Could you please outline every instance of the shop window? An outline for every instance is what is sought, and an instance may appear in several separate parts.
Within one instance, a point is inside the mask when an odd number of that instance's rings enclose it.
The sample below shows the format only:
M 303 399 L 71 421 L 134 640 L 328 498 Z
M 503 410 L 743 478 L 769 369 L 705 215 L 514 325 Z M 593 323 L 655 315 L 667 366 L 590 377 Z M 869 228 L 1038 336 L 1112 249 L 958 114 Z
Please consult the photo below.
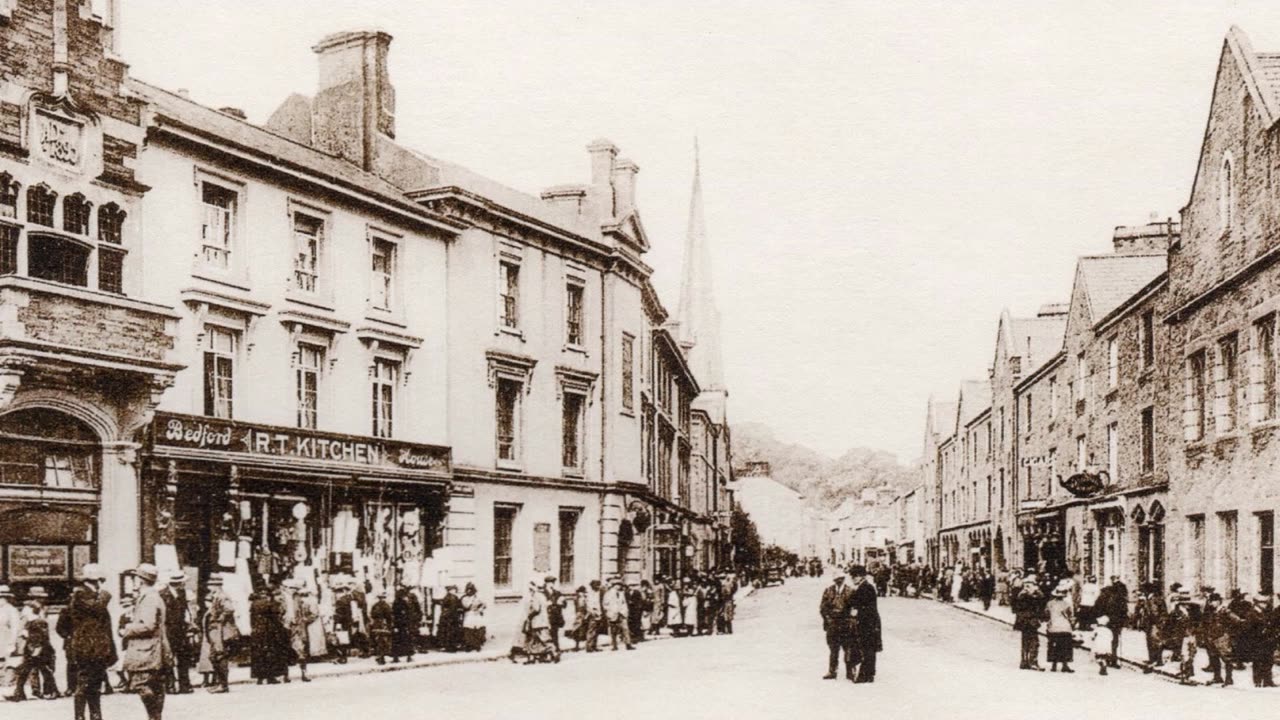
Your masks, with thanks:
M 293 215 L 293 230 L 295 250 L 294 259 L 294 289 L 307 293 L 315 293 L 319 292 L 321 259 L 324 239 L 324 222 L 319 218 L 296 211 Z
M 296 362 L 295 370 L 297 395 L 297 423 L 299 428 L 317 429 L 318 399 L 320 381 L 325 351 L 322 347 L 306 343 L 299 343 L 295 354 Z
M 63 202 L 63 231 L 77 235 L 89 235 L 91 205 L 82 194 L 76 193 L 66 197 Z
M 561 509 L 559 513 L 559 583 L 567 585 L 573 583 L 575 575 L 574 571 L 575 565 L 576 532 L 581 511 Z
M 201 237 L 203 262 L 207 265 L 222 269 L 230 269 L 235 236 L 235 224 L 238 201 L 238 193 L 226 187 L 204 180 L 201 184 L 201 197 L 203 212 Z
M 57 194 L 44 185 L 40 184 L 27 189 L 27 222 L 50 228 L 54 227 L 54 211 Z
M 204 362 L 204 415 L 226 419 L 233 418 L 234 372 L 238 337 L 234 331 L 216 326 L 208 325 L 205 329 Z
M 400 363 L 383 358 L 375 358 L 372 373 L 371 391 L 372 395 L 372 434 L 376 437 L 393 438 L 393 422 L 395 414 L 396 391 L 400 370 Z
M 519 455 L 520 403 L 522 384 L 518 381 L 507 378 L 499 378 L 497 383 L 496 398 L 496 444 L 498 461 L 517 462 Z
M 513 585 L 512 568 L 512 541 L 517 508 L 508 506 L 495 506 L 494 511 L 494 519 L 493 552 L 494 560 L 493 577 L 495 588 L 509 588 Z
M 53 235 L 39 233 L 28 236 L 28 265 L 30 276 L 37 278 L 63 284 L 84 287 L 88 286 L 88 265 L 90 250 L 87 246 L 69 239 Z
M 500 322 L 502 327 L 513 329 L 519 329 L 519 265 L 513 262 L 502 261 L 499 265 L 499 304 Z
M 566 343 L 571 346 L 580 347 L 583 343 L 583 313 L 584 291 L 583 285 L 577 282 L 568 282 L 566 286 Z
M 98 490 L 100 474 L 98 437 L 90 428 L 68 416 L 49 410 L 23 410 L 0 417 L 0 485 L 22 485 L 75 490 Z
M 127 214 L 113 203 L 108 203 L 100 208 L 98 212 L 98 238 L 99 242 L 115 245 L 123 245 L 123 223 Z
M 124 253 L 118 251 L 100 247 L 98 253 L 98 279 L 99 289 L 107 293 L 123 294 L 123 269 Z
M 583 441 L 585 397 L 576 393 L 564 392 L 562 399 L 562 467 L 568 470 L 581 471 L 583 463 Z
M 370 303 L 373 308 L 383 310 L 391 310 L 393 306 L 395 273 L 396 265 L 396 246 L 393 242 L 380 238 L 374 237 L 371 243 Z

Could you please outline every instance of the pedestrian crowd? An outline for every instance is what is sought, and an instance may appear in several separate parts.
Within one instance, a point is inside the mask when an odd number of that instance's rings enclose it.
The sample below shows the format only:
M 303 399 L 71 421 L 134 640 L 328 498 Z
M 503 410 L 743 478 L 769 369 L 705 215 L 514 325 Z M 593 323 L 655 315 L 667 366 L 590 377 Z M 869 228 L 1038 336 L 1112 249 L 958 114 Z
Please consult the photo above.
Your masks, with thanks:
M 575 651 L 598 652 L 600 636 L 607 636 L 612 650 L 634 650 L 636 644 L 665 630 L 673 637 L 697 635 L 732 634 L 739 583 L 734 573 L 722 571 L 717 573 L 689 574 L 674 582 L 663 577 L 628 584 L 615 575 L 602 584 L 598 579 L 577 588 L 572 596 L 563 595 L 556 587 L 556 576 L 546 576 L 542 582 L 532 581 L 523 600 L 519 630 L 509 656 L 514 663 L 558 662 L 564 649 L 562 638 L 573 641 Z

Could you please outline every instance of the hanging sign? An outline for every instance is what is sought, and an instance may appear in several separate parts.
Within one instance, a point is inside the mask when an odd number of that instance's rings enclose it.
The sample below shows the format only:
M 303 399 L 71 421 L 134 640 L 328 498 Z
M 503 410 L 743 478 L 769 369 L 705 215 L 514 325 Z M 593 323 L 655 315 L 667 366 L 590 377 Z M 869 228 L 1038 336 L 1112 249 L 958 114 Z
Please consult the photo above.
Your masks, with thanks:
M 1059 481 L 1060 485 L 1074 496 L 1082 498 L 1095 497 L 1110 484 L 1109 474 L 1105 471 L 1093 473 L 1086 471 L 1077 473 Z

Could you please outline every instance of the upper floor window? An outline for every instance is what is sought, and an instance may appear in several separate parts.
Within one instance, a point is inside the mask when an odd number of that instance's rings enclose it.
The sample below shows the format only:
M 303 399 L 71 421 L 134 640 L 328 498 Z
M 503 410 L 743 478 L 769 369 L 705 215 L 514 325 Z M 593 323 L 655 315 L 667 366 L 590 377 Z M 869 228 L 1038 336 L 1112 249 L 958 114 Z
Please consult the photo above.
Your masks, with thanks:
M 1185 438 L 1190 441 L 1200 440 L 1204 437 L 1208 418 L 1207 367 L 1205 350 L 1200 350 L 1187 358 L 1186 365 L 1185 407 L 1186 407 Z
M 1228 156 L 1223 159 L 1218 178 L 1218 191 L 1219 213 L 1221 219 L 1223 232 L 1229 231 L 1233 223 L 1236 197 L 1233 174 L 1233 164 L 1231 158 Z
M 217 326 L 208 325 L 205 329 L 204 362 L 204 415 L 226 419 L 233 418 L 234 370 L 238 337 L 235 331 Z
M 372 370 L 371 390 L 372 394 L 372 434 L 376 437 L 392 438 L 395 400 L 400 368 L 397 362 L 383 358 L 375 358 Z
M 203 210 L 202 231 L 202 260 L 213 268 L 230 269 L 235 235 L 235 224 L 239 193 L 224 186 L 207 181 L 201 181 L 201 197 Z
M 44 185 L 40 184 L 27 189 L 27 222 L 47 227 L 54 227 L 54 211 L 57 194 Z
M 297 398 L 297 424 L 299 428 L 317 429 L 319 389 L 325 352 L 323 347 L 306 343 L 299 343 L 297 347 L 295 366 Z
M 123 226 L 126 213 L 113 203 L 108 203 L 98 209 L 98 241 L 116 245 L 123 244 Z
M 383 238 L 373 237 L 370 247 L 371 256 L 370 295 L 370 303 L 373 308 L 383 310 L 388 310 L 392 309 L 394 283 L 396 263 L 396 244 Z
M 1108 388 L 1113 389 L 1118 386 L 1119 378 L 1119 364 L 1120 362 L 1118 338 L 1112 337 L 1107 341 L 1108 363 Z
M 90 249 L 85 245 L 72 240 L 54 235 L 34 234 L 28 237 L 28 264 L 29 274 L 33 277 L 58 283 L 83 287 L 88 286 L 88 264 Z
M 1275 343 L 1276 325 L 1276 316 L 1273 312 L 1254 322 L 1255 363 L 1258 369 L 1258 380 L 1254 391 L 1255 420 L 1262 421 L 1274 419 L 1276 415 L 1277 397 L 1277 363 Z
M 296 211 L 293 215 L 294 255 L 294 289 L 307 293 L 315 293 L 319 292 L 321 260 L 324 238 L 324 221 L 319 218 Z
M 585 397 L 576 393 L 564 392 L 562 398 L 562 467 L 567 470 L 580 471 L 583 464 L 583 448 Z
M 500 462 L 517 462 L 519 457 L 519 437 L 520 405 L 522 385 L 519 381 L 508 378 L 498 378 L 496 386 L 496 423 L 496 447 L 497 457 Z
M 580 347 L 583 343 L 583 308 L 584 286 L 575 282 L 566 283 L 566 341 L 568 345 Z
M 1154 311 L 1148 310 L 1142 314 L 1139 327 L 1139 338 L 1142 368 L 1151 368 L 1154 364 Z
M 1217 415 L 1217 430 L 1223 433 L 1235 430 L 1238 410 L 1239 376 L 1238 365 L 1238 337 L 1235 332 L 1219 340 L 1218 347 L 1218 366 L 1216 374 L 1219 386 L 1215 394 L 1220 400 Z
M 501 323 L 503 327 L 514 329 L 519 328 L 519 265 L 512 262 L 502 261 L 499 266 L 499 309 Z
M 1048 415 L 1051 420 L 1056 417 L 1058 401 L 1057 377 L 1050 377 L 1048 380 Z
M 18 197 L 20 186 L 18 182 L 14 181 L 10 175 L 6 173 L 0 173 L 0 218 L 9 218 L 13 219 L 17 217 L 17 209 Z
M 88 235 L 90 226 L 91 205 L 81 193 L 75 193 L 65 198 L 63 202 L 63 230 L 77 235 Z
M 621 382 L 622 405 L 625 410 L 632 410 L 634 406 L 634 337 L 624 334 L 622 338 L 621 359 L 622 383 Z

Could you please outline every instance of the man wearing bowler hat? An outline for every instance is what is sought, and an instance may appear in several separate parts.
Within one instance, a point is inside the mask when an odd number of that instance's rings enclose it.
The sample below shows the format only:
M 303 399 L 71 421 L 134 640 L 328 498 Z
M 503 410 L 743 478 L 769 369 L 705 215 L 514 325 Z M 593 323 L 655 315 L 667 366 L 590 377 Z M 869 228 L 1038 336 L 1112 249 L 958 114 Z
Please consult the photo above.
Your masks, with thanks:
M 869 582 L 866 568 L 861 565 L 853 565 L 849 572 L 852 585 L 852 593 L 851 606 L 855 624 L 853 641 L 860 657 L 859 668 L 855 683 L 874 683 L 876 671 L 876 656 L 882 649 L 881 622 L 877 606 L 878 593 L 874 584 Z
M 138 693 L 147 713 L 148 720 L 161 720 L 163 712 L 167 680 L 175 661 L 167 632 L 165 604 L 156 585 L 158 578 L 157 568 L 149 563 L 142 563 L 133 572 L 139 583 L 135 606 L 121 634 L 126 642 L 123 667 L 129 674 L 131 689 Z
M 845 574 L 837 569 L 834 576 L 833 584 L 825 590 L 821 599 L 819 609 L 829 651 L 828 671 L 823 679 L 836 679 L 841 652 L 843 652 L 847 679 L 854 680 L 854 649 L 852 608 L 853 591 L 845 582 Z

